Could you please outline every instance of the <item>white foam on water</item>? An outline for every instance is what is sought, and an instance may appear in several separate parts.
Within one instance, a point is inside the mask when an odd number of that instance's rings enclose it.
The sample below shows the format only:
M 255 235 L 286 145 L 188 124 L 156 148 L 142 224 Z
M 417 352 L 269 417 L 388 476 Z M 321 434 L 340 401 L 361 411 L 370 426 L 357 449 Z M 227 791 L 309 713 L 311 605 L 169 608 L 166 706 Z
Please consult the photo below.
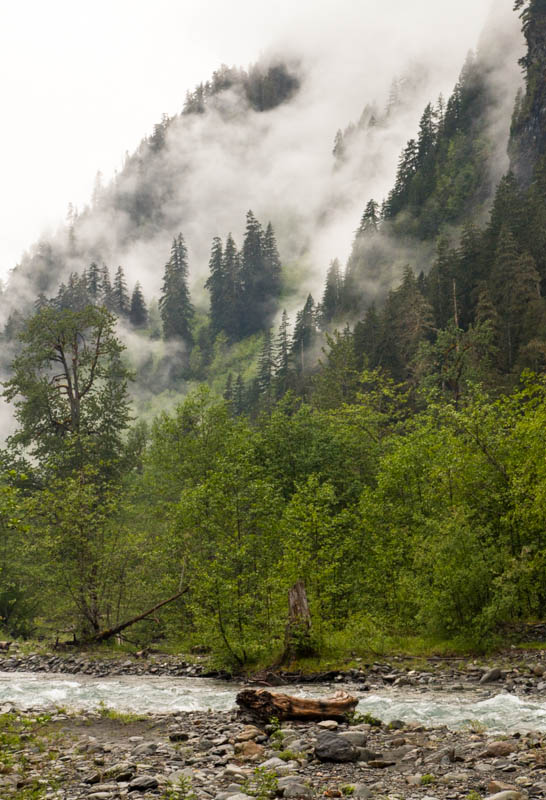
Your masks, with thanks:
M 222 711 L 234 708 L 236 695 L 241 688 L 238 684 L 205 679 L 144 676 L 124 676 L 100 679 L 86 676 L 68 679 L 63 675 L 32 673 L 0 673 L 0 705 L 10 703 L 21 709 L 64 707 L 71 710 L 92 710 L 105 706 L 119 711 L 136 713 L 215 710 Z M 451 729 L 465 728 L 477 723 L 492 731 L 510 732 L 531 730 L 546 731 L 546 705 L 536 698 L 522 698 L 506 693 L 487 695 L 482 691 L 434 692 L 408 688 L 369 693 L 359 692 L 358 687 L 349 687 L 359 698 L 358 711 L 363 714 L 368 713 L 387 722 L 397 719 L 407 722 L 415 722 L 431 727 L 444 725 Z M 306 696 L 324 696 L 338 690 L 340 686 L 290 686 L 290 693 Z

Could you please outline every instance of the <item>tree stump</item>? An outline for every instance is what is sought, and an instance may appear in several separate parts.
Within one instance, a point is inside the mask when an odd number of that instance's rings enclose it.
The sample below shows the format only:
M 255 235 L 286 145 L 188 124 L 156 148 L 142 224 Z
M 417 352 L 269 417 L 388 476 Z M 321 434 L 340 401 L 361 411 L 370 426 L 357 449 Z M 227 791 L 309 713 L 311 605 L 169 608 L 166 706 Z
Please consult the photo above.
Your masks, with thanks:
M 285 664 L 298 657 L 310 656 L 315 654 L 315 649 L 312 641 L 311 628 L 311 617 L 304 582 L 300 579 L 289 591 L 289 617 L 285 632 L 285 647 L 280 663 Z
M 354 711 L 358 703 L 358 699 L 345 692 L 339 692 L 328 698 L 316 699 L 296 697 L 278 693 L 272 693 L 264 689 L 247 689 L 242 691 L 237 695 L 236 702 L 243 709 L 250 712 L 256 717 L 262 720 L 268 720 L 275 717 L 281 720 L 290 720 L 317 721 L 330 719 L 342 721 L 346 719 L 346 715 Z

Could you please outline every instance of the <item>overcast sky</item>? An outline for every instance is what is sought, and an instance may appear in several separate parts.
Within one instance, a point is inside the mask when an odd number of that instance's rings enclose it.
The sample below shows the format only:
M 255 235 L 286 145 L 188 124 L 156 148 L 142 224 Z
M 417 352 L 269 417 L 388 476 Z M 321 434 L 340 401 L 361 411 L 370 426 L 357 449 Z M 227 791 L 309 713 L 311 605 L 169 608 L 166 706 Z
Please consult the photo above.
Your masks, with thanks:
M 412 57 L 438 63 L 451 81 L 455 79 L 468 48 L 475 47 L 492 0 L 262 0 L 95 0 L 85 3 L 80 0 L 0 0 L 0 70 L 2 77 L 0 172 L 0 276 L 16 263 L 22 253 L 47 226 L 56 226 L 65 216 L 69 201 L 81 207 L 88 201 L 97 169 L 108 179 L 121 164 L 125 151 L 132 151 L 164 113 L 174 114 L 182 108 L 185 93 L 222 63 L 246 66 L 271 50 L 301 55 L 323 79 L 322 90 L 332 97 L 332 124 L 338 126 L 357 116 L 367 98 L 363 96 L 358 83 L 372 71 L 381 87 Z M 499 6 L 510 7 L 513 0 L 496 0 Z

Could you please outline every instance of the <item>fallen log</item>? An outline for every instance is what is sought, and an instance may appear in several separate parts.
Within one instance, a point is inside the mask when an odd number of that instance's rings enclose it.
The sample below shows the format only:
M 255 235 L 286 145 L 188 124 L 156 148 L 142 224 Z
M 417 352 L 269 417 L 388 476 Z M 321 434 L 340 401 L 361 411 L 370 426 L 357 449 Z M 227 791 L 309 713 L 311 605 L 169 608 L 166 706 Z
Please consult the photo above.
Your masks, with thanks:
M 188 586 L 169 598 L 158 603 L 148 610 L 124 622 L 119 624 L 112 628 L 98 632 L 85 640 L 86 644 L 104 641 L 111 638 L 127 628 L 148 617 L 155 611 L 164 606 L 176 600 L 188 591 Z
M 245 689 L 237 695 L 236 702 L 243 709 L 250 712 L 259 719 L 266 720 L 275 717 L 281 720 L 300 720 L 317 721 L 330 719 L 343 721 L 347 715 L 354 711 L 359 700 L 345 692 L 339 692 L 330 697 L 318 699 L 291 696 L 279 693 L 272 693 L 264 689 Z

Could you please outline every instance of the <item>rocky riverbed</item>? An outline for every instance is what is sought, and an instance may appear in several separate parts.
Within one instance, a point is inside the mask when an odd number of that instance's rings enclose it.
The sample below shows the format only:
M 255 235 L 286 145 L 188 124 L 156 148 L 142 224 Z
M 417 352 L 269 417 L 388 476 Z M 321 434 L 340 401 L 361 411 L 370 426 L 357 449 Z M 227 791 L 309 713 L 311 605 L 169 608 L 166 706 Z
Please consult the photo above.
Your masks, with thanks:
M 152 715 L 140 718 L 103 713 L 37 715 L 22 712 L 1 717 L 0 797 L 56 800 L 113 800 L 126 797 L 150 800 L 246 800 L 253 797 L 317 798 L 321 797 L 398 798 L 417 800 L 496 797 L 500 800 L 546 797 L 546 736 L 533 733 L 501 737 L 470 729 L 457 732 L 395 722 L 379 726 L 370 720 L 349 726 L 331 721 L 320 723 L 285 723 L 281 726 L 258 724 L 237 712 Z
M 387 716 L 381 721 L 358 716 L 350 725 L 328 720 L 321 723 L 259 723 L 239 711 L 142 714 L 120 713 L 105 706 L 95 711 L 23 711 L 5 703 L 0 718 L 0 799 L 5 800 L 112 800 L 125 797 L 135 800 L 246 800 L 253 797 L 319 798 L 352 796 L 377 800 L 476 800 L 487 797 L 503 800 L 546 798 L 546 734 L 512 726 L 509 732 L 494 733 L 471 721 L 458 730 L 405 722 Z M 531 652 L 501 659 L 495 664 L 477 664 L 469 660 L 431 661 L 415 670 L 403 662 L 365 664 L 344 672 L 328 673 L 330 679 L 358 692 L 406 692 L 419 697 L 424 691 L 474 697 L 495 696 L 530 699 L 539 706 L 546 691 L 546 673 L 541 653 Z M 0 669 L 91 675 L 170 675 L 169 669 L 193 669 L 195 675 L 207 670 L 157 655 L 146 661 L 131 659 L 107 663 L 84 656 L 71 656 L 59 662 L 57 655 L 9 656 L 0 659 Z M 269 676 L 270 681 L 290 681 L 292 676 Z M 267 683 L 268 675 L 259 675 L 256 680 Z

